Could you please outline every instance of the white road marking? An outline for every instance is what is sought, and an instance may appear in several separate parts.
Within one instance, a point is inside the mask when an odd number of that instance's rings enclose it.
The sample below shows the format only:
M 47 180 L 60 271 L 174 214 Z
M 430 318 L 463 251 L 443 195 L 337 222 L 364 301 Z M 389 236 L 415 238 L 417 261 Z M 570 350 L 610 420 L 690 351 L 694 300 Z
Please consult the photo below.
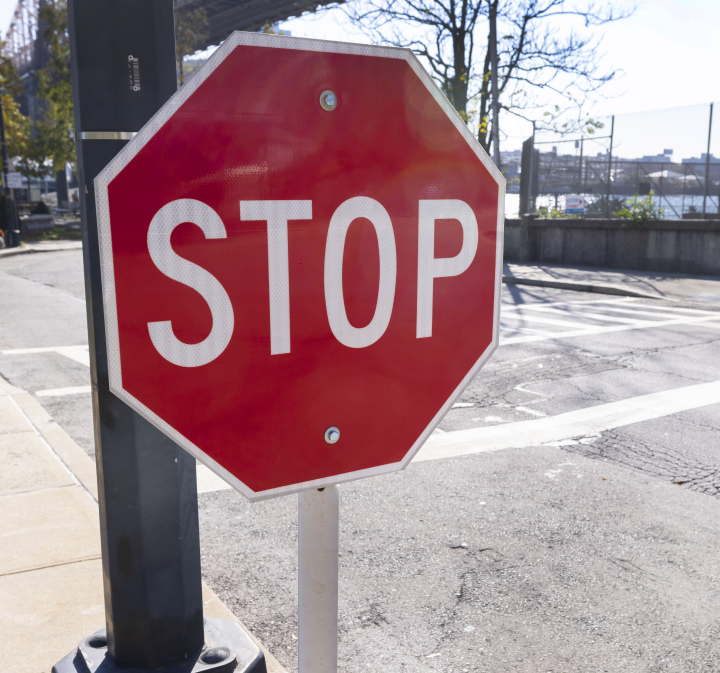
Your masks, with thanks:
M 605 304 L 630 303 L 636 301 L 632 298 L 626 298 L 624 299 L 601 299 L 572 301 L 544 302 L 539 302 L 536 304 L 548 307 L 567 306 L 573 307 L 594 306 L 598 304 Z M 531 303 L 523 303 L 519 304 L 502 304 L 501 309 L 501 314 L 510 311 L 519 310 L 535 304 Z
M 529 414 L 538 417 L 545 417 L 548 415 L 540 411 L 529 408 L 525 406 L 516 406 L 515 409 Z
M 67 387 L 63 388 L 42 390 L 34 392 L 39 397 L 55 397 L 91 393 L 91 386 L 87 385 L 85 386 Z
M 537 334 L 548 335 L 553 333 L 548 331 L 531 328 L 515 326 L 510 326 L 501 322 L 501 329 L 509 331 L 532 334 Z
M 584 312 L 567 308 L 566 309 L 552 308 L 532 305 L 526 308 L 536 311 L 548 312 L 565 316 L 585 318 L 601 321 L 615 322 L 633 324 L 641 324 L 648 321 L 615 316 L 610 316 L 602 314 Z M 526 313 L 520 313 L 522 316 Z
M 651 305 L 640 303 L 633 301 L 630 307 L 636 307 L 644 309 L 651 309 L 660 312 L 668 311 L 667 312 L 698 314 L 706 314 L 711 313 L 711 311 L 679 307 L 669 304 L 660 306 L 656 305 Z M 617 300 L 613 300 L 607 303 L 621 303 Z
M 19 355 L 54 352 L 86 366 L 90 367 L 89 352 L 89 348 L 86 344 L 79 346 L 66 346 L 52 347 L 32 348 L 4 350 L 0 351 L 1 355 Z
M 563 320 L 563 321 L 550 318 L 545 318 L 525 313 L 521 313 L 516 315 L 503 316 L 504 318 L 517 320 L 528 321 L 532 323 L 542 323 L 559 326 L 567 328 L 580 328 L 593 327 L 593 325 L 587 325 L 587 324 Z
M 540 419 L 536 419 L 495 426 L 449 432 L 442 436 L 431 436 L 415 457 L 414 461 L 432 460 L 512 448 L 522 448 L 593 435 L 609 430 L 715 404 L 720 404 L 720 380 L 635 397 L 615 402 L 602 404 Z
M 545 398 L 549 397 L 549 395 L 540 392 L 532 391 L 523 387 L 523 385 L 527 385 L 525 384 L 521 384 L 514 387 L 514 390 L 517 390 L 526 393 L 538 396 Z
M 505 346 L 520 343 L 527 343 L 555 339 L 588 336 L 640 329 L 654 328 L 678 325 L 700 325 L 707 322 L 720 320 L 720 313 L 705 317 L 681 317 L 673 319 L 634 325 L 604 326 L 595 326 L 589 325 L 584 329 L 555 333 L 545 336 L 535 336 L 531 335 L 505 338 L 501 338 L 500 345 Z
M 611 312 L 618 312 L 633 315 L 639 315 L 648 316 L 660 319 L 678 318 L 681 314 L 665 311 L 661 312 L 657 311 L 640 310 L 639 308 L 631 308 L 608 306 L 603 306 L 602 309 Z M 708 315 L 713 312 L 704 312 Z

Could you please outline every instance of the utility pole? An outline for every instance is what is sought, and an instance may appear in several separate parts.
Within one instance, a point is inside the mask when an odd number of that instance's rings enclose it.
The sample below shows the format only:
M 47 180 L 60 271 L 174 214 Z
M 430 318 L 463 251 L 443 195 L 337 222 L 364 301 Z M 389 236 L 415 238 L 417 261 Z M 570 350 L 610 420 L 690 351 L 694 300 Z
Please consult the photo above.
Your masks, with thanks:
M 492 132 L 493 160 L 497 167 L 501 169 L 501 161 L 499 145 L 499 127 L 498 72 L 497 35 L 497 10 L 499 0 L 489 0 L 489 26 L 490 32 L 489 39 L 490 45 L 492 109 L 493 113 Z

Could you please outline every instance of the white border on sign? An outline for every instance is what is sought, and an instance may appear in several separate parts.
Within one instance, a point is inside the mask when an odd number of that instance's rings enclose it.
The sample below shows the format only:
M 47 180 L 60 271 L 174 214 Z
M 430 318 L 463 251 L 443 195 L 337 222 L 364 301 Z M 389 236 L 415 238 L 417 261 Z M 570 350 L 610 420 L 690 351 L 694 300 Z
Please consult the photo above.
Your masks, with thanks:
M 94 181 L 96 199 L 110 390 L 143 417 L 252 501 L 260 500 L 396 471 L 406 467 L 458 398 L 498 346 L 499 333 L 504 235 L 505 180 L 456 111 L 411 51 L 406 49 L 252 33 L 234 32 L 182 88 L 178 90 L 101 172 Z M 123 388 L 122 381 L 108 194 L 109 184 L 166 122 L 238 45 L 350 54 L 403 60 L 408 63 L 498 184 L 498 204 L 495 297 L 492 342 L 400 462 L 258 492 L 252 490 Z

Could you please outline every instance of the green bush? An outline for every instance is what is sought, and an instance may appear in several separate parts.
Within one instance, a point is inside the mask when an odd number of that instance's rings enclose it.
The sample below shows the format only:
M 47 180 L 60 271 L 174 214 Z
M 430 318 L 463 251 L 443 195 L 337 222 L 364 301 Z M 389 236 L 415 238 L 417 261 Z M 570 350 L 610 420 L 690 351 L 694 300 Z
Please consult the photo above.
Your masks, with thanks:
M 626 204 L 620 209 L 614 212 L 613 215 L 619 218 L 643 223 L 649 220 L 661 218 L 664 213 L 664 208 L 655 207 L 653 200 L 654 192 L 650 191 L 648 195 L 644 197 L 636 195 L 627 200 Z

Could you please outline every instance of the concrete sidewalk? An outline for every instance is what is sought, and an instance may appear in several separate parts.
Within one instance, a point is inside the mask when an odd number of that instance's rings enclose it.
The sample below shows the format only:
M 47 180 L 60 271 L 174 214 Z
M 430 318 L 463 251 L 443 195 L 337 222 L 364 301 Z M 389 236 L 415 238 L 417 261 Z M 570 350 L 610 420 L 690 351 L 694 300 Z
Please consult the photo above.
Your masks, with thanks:
M 0 259 L 25 254 L 29 254 L 41 252 L 52 252 L 82 249 L 82 241 L 78 240 L 49 240 L 23 243 L 20 247 L 0 249 Z
M 30 394 L 11 385 L 0 376 L 0 463 L 4 467 L 0 484 L 0 657 L 3 671 L 18 673 L 48 673 L 53 665 L 75 648 L 81 639 L 105 626 L 95 465 L 92 460 L 46 412 Z M 239 621 L 210 589 L 203 581 L 204 610 L 206 616 Z M 265 651 L 268 673 L 284 673 L 284 669 L 271 654 Z
M 720 277 L 712 276 L 695 276 L 672 273 L 610 269 L 591 267 L 552 266 L 527 263 L 505 263 L 503 270 L 503 282 L 509 285 L 521 285 L 545 287 L 567 290 L 650 298 L 658 298 L 720 304 Z

